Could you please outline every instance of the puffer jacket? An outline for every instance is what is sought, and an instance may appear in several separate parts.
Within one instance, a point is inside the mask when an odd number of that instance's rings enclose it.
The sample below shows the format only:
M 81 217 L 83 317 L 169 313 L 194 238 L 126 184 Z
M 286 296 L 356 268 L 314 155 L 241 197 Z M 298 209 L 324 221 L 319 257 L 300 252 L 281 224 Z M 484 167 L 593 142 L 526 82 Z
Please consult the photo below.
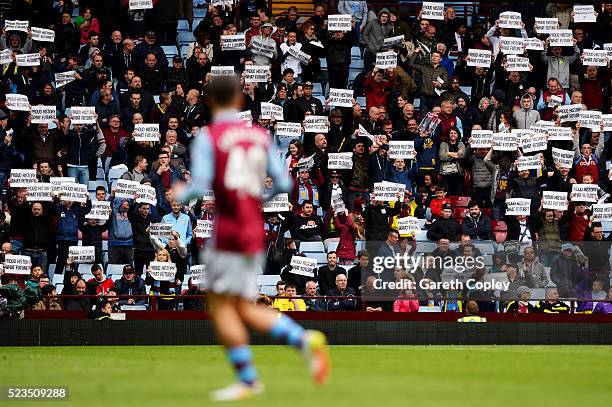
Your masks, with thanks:
M 535 100 L 530 94 L 526 93 L 521 96 L 520 105 L 521 109 L 513 113 L 513 116 L 517 123 L 518 129 L 528 129 L 538 121 L 540 120 L 540 115 L 538 111 L 534 110 Z M 528 98 L 530 99 L 530 106 L 527 110 L 523 106 L 523 100 Z

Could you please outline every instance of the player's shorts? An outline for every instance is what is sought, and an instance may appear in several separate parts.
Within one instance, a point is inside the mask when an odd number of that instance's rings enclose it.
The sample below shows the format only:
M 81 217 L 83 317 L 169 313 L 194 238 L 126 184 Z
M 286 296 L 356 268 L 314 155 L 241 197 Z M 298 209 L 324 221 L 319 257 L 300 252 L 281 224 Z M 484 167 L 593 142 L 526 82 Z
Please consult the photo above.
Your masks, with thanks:
M 259 291 L 257 285 L 257 275 L 261 273 L 261 267 L 263 259 L 263 255 L 257 255 L 249 256 L 233 252 L 221 251 L 211 248 L 206 248 L 203 252 L 203 261 L 206 266 L 206 274 L 207 288 L 212 292 L 217 294 L 237 296 L 250 301 L 254 300 L 258 297 Z

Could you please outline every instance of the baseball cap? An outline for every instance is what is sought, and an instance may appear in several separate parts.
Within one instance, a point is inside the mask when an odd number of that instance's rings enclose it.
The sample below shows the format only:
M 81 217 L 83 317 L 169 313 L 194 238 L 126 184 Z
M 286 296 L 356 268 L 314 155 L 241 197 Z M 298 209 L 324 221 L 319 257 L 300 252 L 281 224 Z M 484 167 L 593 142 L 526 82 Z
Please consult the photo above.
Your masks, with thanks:
M 308 81 L 303 84 L 303 88 L 310 87 L 308 88 L 313 88 L 313 86 L 312 82 Z
M 573 250 L 574 248 L 574 246 L 570 243 L 566 243 L 561 246 L 562 251 L 569 250 Z
M 156 35 L 155 31 L 153 30 L 147 30 L 145 33 L 145 37 L 155 37 Z
M 175 55 L 172 60 L 177 63 L 181 63 L 183 62 L 181 56 L 177 55 Z
M 273 29 L 273 25 L 272 24 L 268 22 L 269 23 L 264 23 L 260 28 L 262 29 L 268 27 L 266 28 L 270 28 Z
M 4 111 L 2 110 L 0 110 L 0 120 L 3 120 L 8 118 L 8 117 Z
M 443 203 L 442 209 L 451 209 L 452 211 L 452 207 L 451 204 L 447 203 L 445 203 L 444 205 Z
M 123 268 L 123 273 L 135 273 L 135 272 L 131 265 L 125 265 Z

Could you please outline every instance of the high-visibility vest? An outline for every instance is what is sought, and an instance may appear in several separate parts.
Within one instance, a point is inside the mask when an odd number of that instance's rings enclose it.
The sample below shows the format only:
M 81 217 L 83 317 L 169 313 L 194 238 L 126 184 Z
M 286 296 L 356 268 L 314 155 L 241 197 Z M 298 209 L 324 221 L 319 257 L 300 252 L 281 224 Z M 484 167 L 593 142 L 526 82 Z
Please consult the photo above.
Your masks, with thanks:
M 459 322 L 487 322 L 486 318 L 481 317 L 477 316 L 467 316 L 460 318 L 456 321 Z

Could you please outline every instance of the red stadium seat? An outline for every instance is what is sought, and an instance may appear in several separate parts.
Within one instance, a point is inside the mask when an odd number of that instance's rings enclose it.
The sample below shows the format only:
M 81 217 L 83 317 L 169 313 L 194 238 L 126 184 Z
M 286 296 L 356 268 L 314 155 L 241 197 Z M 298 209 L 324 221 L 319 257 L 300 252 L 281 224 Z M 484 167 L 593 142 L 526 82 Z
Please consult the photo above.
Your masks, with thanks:
M 493 216 L 493 213 L 491 208 L 483 208 L 482 211 L 482 213 L 490 218 L 494 217 Z
M 448 197 L 453 207 L 467 207 L 469 202 L 472 198 L 468 196 L 450 196 Z
M 469 209 L 465 207 L 454 207 L 453 210 L 453 217 L 458 221 L 460 221 L 464 219 L 466 215 L 469 211 Z
M 507 231 L 498 231 L 494 230 L 493 232 L 495 239 L 495 241 L 498 243 L 504 243 L 507 237 Z
M 491 224 L 493 232 L 494 231 L 507 231 L 507 226 L 505 222 L 504 221 L 500 221 L 492 220 Z

